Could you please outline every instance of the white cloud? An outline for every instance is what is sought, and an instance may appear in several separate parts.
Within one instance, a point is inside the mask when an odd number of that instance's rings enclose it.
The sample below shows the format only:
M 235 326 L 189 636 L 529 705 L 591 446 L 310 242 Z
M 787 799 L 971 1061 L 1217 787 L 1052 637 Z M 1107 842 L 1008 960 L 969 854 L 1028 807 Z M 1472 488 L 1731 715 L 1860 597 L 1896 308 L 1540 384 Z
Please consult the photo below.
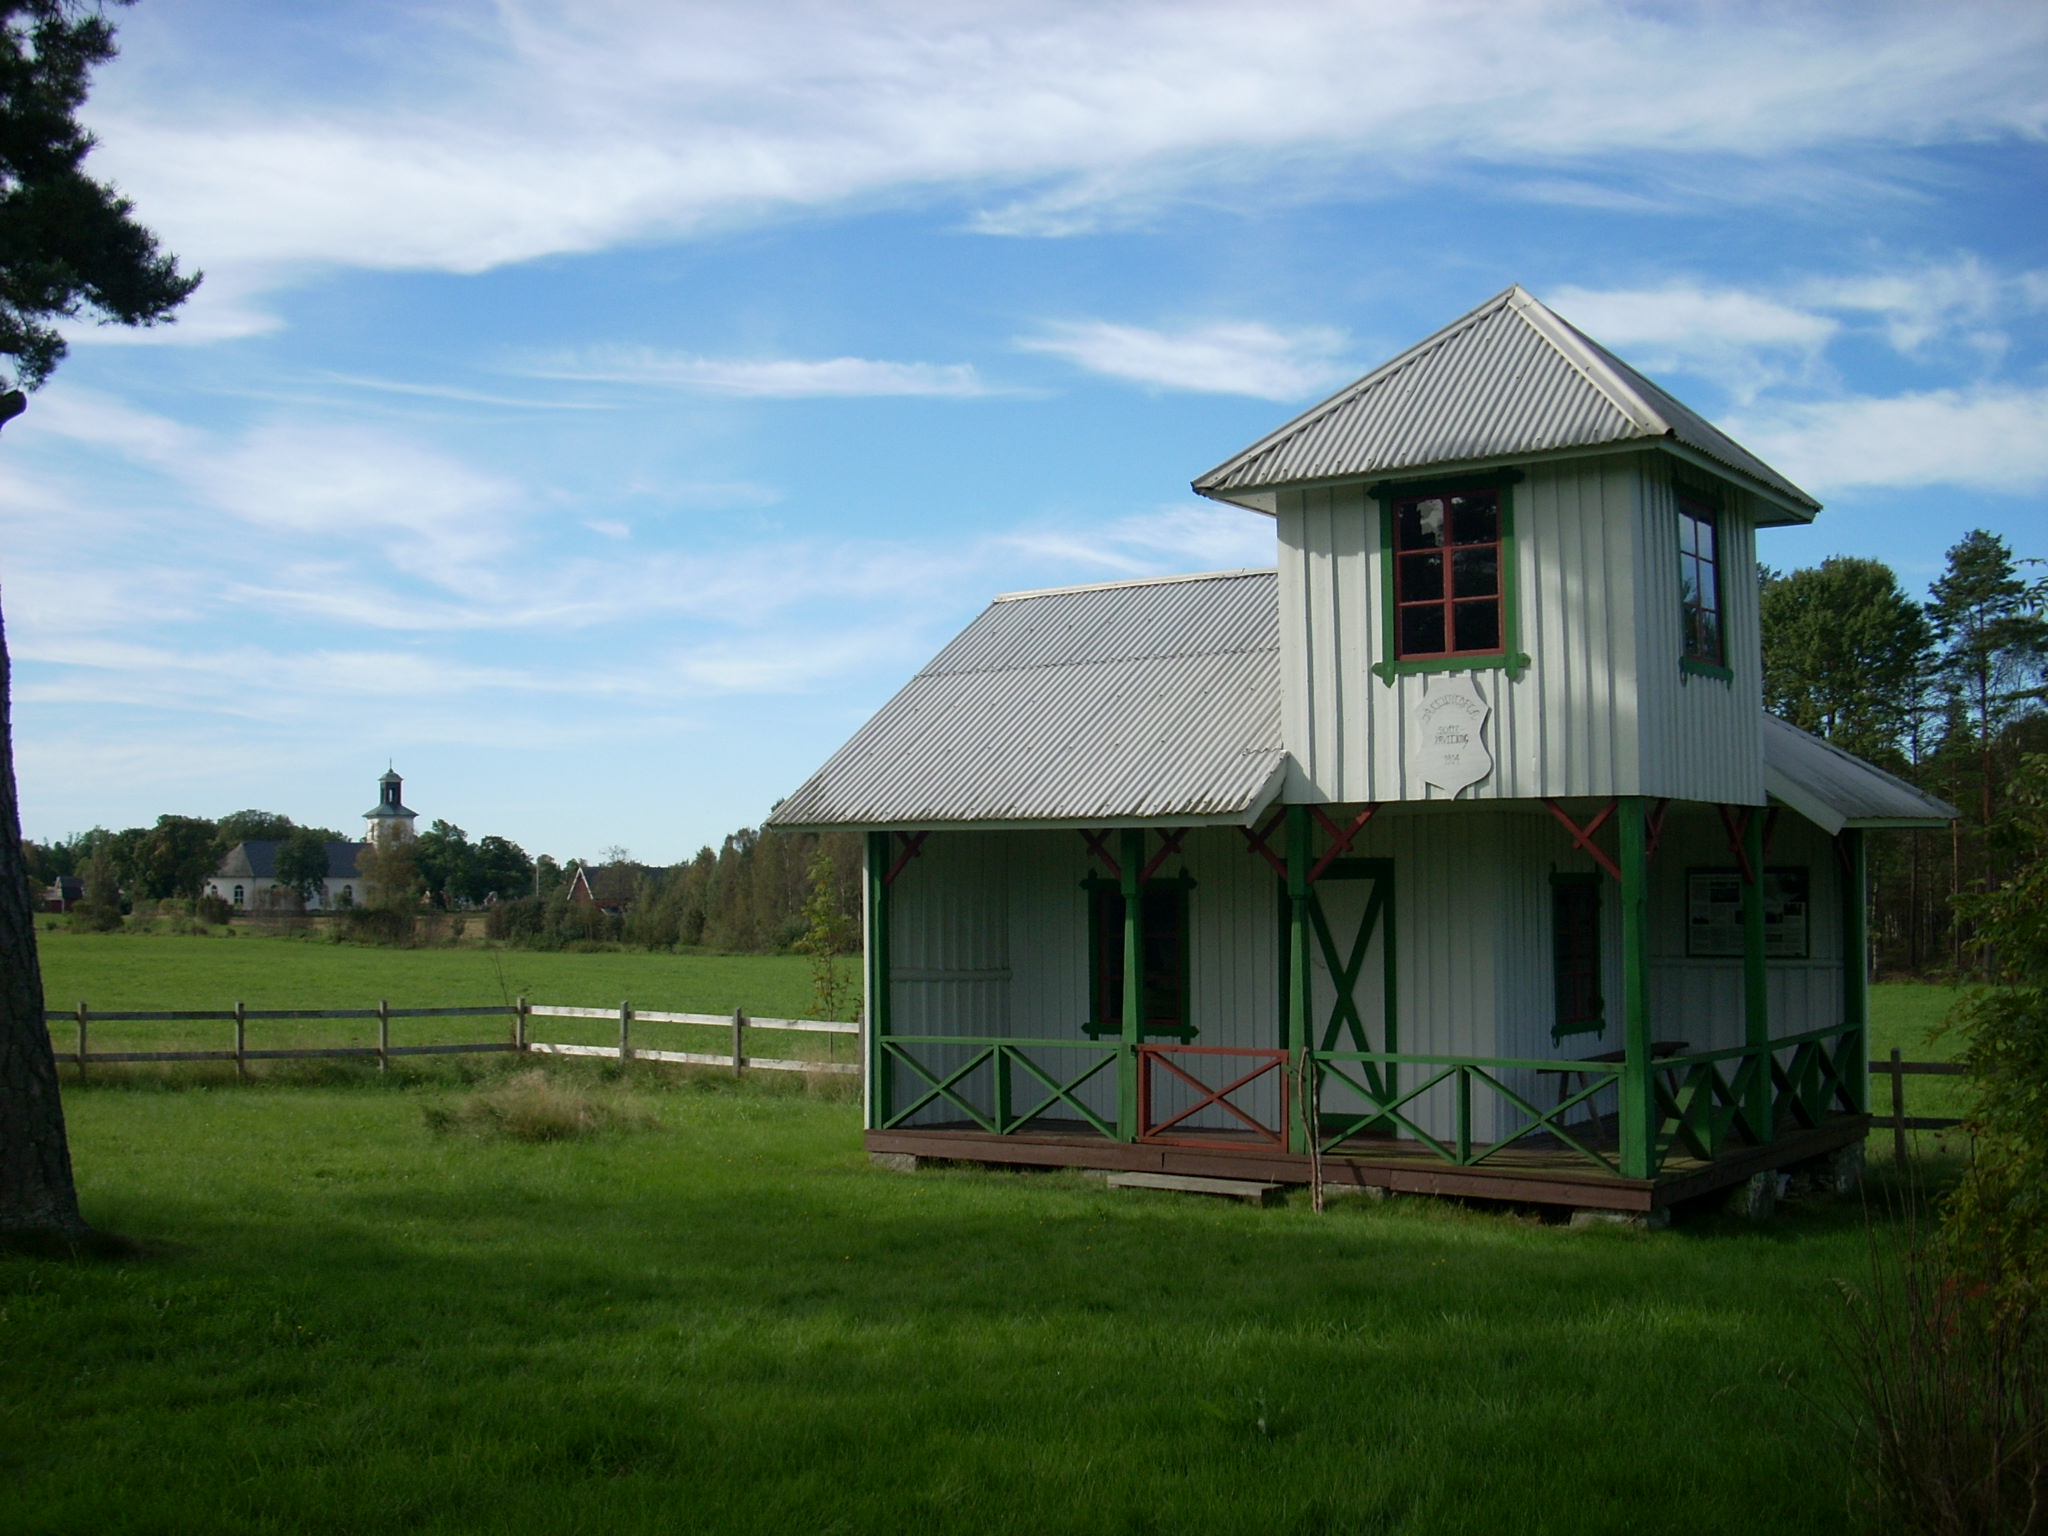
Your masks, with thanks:
M 972 366 L 890 362 L 847 357 L 812 361 L 789 359 L 715 359 L 642 348 L 600 348 L 532 369 L 541 377 L 649 386 L 751 398 L 914 396 L 968 397 L 989 393 Z
M 1982 350 L 1998 351 L 2004 339 L 1992 328 L 1994 320 L 2014 308 L 2033 309 L 2044 307 L 2038 292 L 2041 274 L 2029 273 L 2010 279 L 1997 274 L 1972 255 L 1944 263 L 1929 263 L 1903 270 L 1815 279 L 1800 286 L 1801 297 L 1816 306 L 1876 318 L 1895 351 L 1915 355 L 1946 334 L 1960 331 Z
M 1107 7 L 1076 0 L 1019 0 L 969 11 L 930 0 L 823 9 L 709 3 L 680 7 L 598 0 L 567 8 L 507 0 L 481 16 L 422 6 L 382 44 L 408 66 L 334 71 L 348 95 L 323 101 L 292 68 L 291 32 L 194 70 L 173 21 L 138 12 L 92 106 L 104 145 L 96 157 L 177 251 L 235 294 L 326 264 L 473 272 L 504 263 L 875 199 L 990 193 L 984 227 L 1059 233 L 1197 189 L 1248 191 L 1301 175 L 1356 182 L 1359 167 L 1400 165 L 1413 175 L 1449 160 L 1559 172 L 1623 164 L 1639 182 L 1676 156 L 1766 157 L 1814 147 L 1909 146 L 2040 134 L 2048 125 L 2048 11 L 2011 0 L 1934 7 L 1910 1 L 1758 12 L 1629 5 L 1620 0 L 1366 0 L 1298 7 L 1247 7 L 1232 0 L 1147 0 Z M 228 305 L 221 335 L 257 324 L 239 298 Z
M 1568 287 L 1554 290 L 1545 301 L 1587 334 L 1650 373 L 1681 372 L 1710 378 L 1744 401 L 1770 385 L 1810 373 L 1825 346 L 1840 329 L 1835 319 L 1761 295 L 1725 288 L 1707 288 L 1680 281 L 1659 287 L 1602 291 Z
M 1739 416 L 1724 424 L 1743 443 L 1806 488 L 1820 495 L 1856 487 L 1902 488 L 1943 484 L 1995 492 L 2035 492 L 2048 485 L 2048 389 L 1984 387 L 1911 393 L 1888 398 L 1856 397 L 1773 407 Z
M 1243 395 L 1282 401 L 1302 398 L 1341 383 L 1355 371 L 1336 359 L 1346 340 L 1341 332 L 1323 327 L 1284 332 L 1255 322 L 1208 324 L 1172 333 L 1103 321 L 1048 323 L 1038 335 L 1018 338 L 1022 349 L 1060 356 L 1089 371 L 1169 389 Z
M 1270 518 L 1240 509 L 1209 505 L 1175 505 L 1120 518 L 1096 528 L 1038 527 L 1002 537 L 996 544 L 1024 553 L 1043 563 L 1078 571 L 1083 578 L 1104 571 L 1134 576 L 1212 569 L 1265 568 L 1277 558 L 1274 525 Z

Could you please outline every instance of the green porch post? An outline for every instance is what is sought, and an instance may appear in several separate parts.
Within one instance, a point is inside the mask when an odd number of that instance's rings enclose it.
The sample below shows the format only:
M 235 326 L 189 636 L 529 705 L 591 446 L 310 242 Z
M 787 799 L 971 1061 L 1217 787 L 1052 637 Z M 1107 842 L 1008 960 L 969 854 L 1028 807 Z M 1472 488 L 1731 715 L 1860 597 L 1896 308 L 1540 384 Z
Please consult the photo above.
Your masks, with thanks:
M 1141 877 L 1145 852 L 1145 833 L 1141 827 L 1123 830 L 1119 845 L 1119 877 L 1124 919 L 1123 942 L 1122 1030 L 1119 1057 L 1119 1140 L 1134 1142 L 1139 1134 L 1138 1046 L 1144 1037 L 1144 994 Z
M 876 1129 L 886 1124 L 892 1105 L 887 1058 L 881 1043 L 889 1024 L 890 946 L 886 876 L 889 857 L 889 833 L 871 830 L 866 834 L 865 971 L 867 1011 L 865 1037 L 865 1054 L 868 1124 Z
M 1644 797 L 1624 796 L 1618 807 L 1621 886 L 1624 1058 L 1620 1087 L 1619 1118 L 1621 1172 L 1628 1178 L 1649 1178 L 1655 1174 L 1658 1124 L 1651 1058 L 1651 1025 L 1648 1001 L 1648 862 Z
M 1744 1101 L 1744 1115 L 1764 1143 L 1773 1139 L 1771 1074 L 1768 1048 L 1771 1036 L 1765 956 L 1764 845 L 1765 808 L 1751 809 L 1743 834 L 1744 860 L 1751 875 L 1743 890 L 1744 955 L 1743 959 L 1745 1043 L 1751 1050 L 1748 1086 Z
M 1283 1023 L 1283 1043 L 1290 1056 L 1290 1076 L 1299 1083 L 1301 1055 L 1313 1046 L 1310 944 L 1312 933 L 1309 914 L 1311 853 L 1309 812 L 1304 804 L 1286 807 L 1286 856 L 1289 909 L 1288 943 L 1289 947 L 1287 1015 Z M 1297 1104 L 1288 1126 L 1289 1149 L 1297 1153 L 1308 1152 L 1308 1130 L 1305 1105 Z
M 1868 985 L 1869 963 L 1867 865 L 1864 832 L 1860 829 L 1846 829 L 1841 834 L 1848 860 L 1842 883 L 1842 935 L 1844 1022 L 1856 1031 L 1842 1045 L 1838 1070 L 1849 1085 L 1858 1112 L 1868 1112 Z

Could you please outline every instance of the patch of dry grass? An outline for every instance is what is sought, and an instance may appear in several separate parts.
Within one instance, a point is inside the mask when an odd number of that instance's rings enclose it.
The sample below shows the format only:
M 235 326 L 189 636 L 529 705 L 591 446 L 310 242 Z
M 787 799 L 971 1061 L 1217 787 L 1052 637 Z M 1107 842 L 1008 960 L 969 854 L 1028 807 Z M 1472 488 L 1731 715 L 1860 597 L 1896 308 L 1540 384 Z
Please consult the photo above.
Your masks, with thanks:
M 533 1142 L 576 1139 L 609 1130 L 649 1128 L 657 1123 L 654 1117 L 624 1101 L 618 1094 L 597 1092 L 582 1084 L 558 1080 L 541 1068 L 532 1068 L 446 1103 L 426 1106 L 423 1112 L 430 1129 L 445 1133 L 461 1132 Z

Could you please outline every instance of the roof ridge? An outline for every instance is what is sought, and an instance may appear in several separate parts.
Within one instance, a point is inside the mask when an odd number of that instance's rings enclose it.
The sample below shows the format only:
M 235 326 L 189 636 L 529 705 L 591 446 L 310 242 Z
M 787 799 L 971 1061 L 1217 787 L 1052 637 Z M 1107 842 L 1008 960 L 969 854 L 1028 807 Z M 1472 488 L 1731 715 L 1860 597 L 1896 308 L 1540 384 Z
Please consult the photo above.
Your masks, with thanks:
M 1670 436 L 1674 427 L 1630 383 L 1610 366 L 1602 350 L 1568 321 L 1516 284 L 1511 289 L 1508 307 L 1609 403 L 1648 436 Z
M 1257 567 L 1120 579 L 1103 582 L 1023 590 L 998 594 L 991 599 L 991 604 L 1058 595 L 1268 575 L 1277 575 L 1277 567 Z
M 1303 411 L 1262 438 L 1193 480 L 1194 490 L 1236 465 L 1252 459 L 1307 429 L 1325 415 L 1359 397 L 1430 352 L 1436 350 L 1510 303 L 1514 294 L 1527 292 L 1514 283 L 1359 378 Z

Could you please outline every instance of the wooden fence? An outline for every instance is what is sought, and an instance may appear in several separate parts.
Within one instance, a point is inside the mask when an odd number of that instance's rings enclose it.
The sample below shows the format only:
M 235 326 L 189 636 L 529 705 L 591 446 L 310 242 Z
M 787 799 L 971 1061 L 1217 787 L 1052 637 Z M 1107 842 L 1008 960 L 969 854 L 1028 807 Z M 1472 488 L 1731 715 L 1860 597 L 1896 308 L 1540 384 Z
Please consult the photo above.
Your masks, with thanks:
M 1906 1116 L 1904 1102 L 1904 1082 L 1907 1075 L 1962 1076 L 1966 1070 L 1961 1064 L 1950 1062 L 1909 1062 L 1902 1060 L 1902 1051 L 1895 1047 L 1890 1052 L 1888 1060 L 1870 1062 L 1870 1072 L 1873 1078 L 1883 1075 L 1890 1076 L 1891 1115 L 1887 1116 L 1872 1116 L 1872 1129 L 1890 1129 L 1893 1133 L 1895 1161 L 1903 1166 L 1908 1157 L 1907 1131 L 1912 1130 L 1943 1130 L 1956 1128 L 1963 1123 L 1957 1118 Z
M 393 1057 L 506 1052 L 600 1057 L 729 1067 L 736 1075 L 748 1070 L 859 1074 L 858 1063 L 746 1056 L 745 1030 L 762 1029 L 859 1036 L 859 1023 L 751 1017 L 737 1007 L 730 1016 L 637 1010 L 626 1001 L 611 1009 L 531 1004 L 523 996 L 507 1007 L 394 1008 L 382 999 L 375 1008 L 326 1010 L 252 1010 L 237 1002 L 231 1011 L 93 1011 L 82 1001 L 75 1010 L 45 1012 L 49 1025 L 75 1025 L 75 1049 L 55 1052 L 57 1062 L 73 1064 L 83 1079 L 88 1065 L 149 1062 L 234 1061 L 239 1076 L 246 1077 L 249 1061 L 373 1057 L 384 1071 Z M 233 1022 L 231 1050 L 91 1051 L 89 1034 L 94 1023 L 171 1022 Z M 377 1020 L 376 1046 L 249 1048 L 246 1028 L 252 1021 Z M 508 1038 L 452 1044 L 392 1045 L 390 1037 L 391 1020 L 486 1017 L 507 1019 Z M 730 1030 L 731 1050 L 717 1053 L 650 1050 L 631 1044 L 635 1023 L 686 1025 Z M 618 1023 L 618 1045 L 588 1045 L 532 1039 L 530 1021 L 548 1018 L 605 1019 Z

